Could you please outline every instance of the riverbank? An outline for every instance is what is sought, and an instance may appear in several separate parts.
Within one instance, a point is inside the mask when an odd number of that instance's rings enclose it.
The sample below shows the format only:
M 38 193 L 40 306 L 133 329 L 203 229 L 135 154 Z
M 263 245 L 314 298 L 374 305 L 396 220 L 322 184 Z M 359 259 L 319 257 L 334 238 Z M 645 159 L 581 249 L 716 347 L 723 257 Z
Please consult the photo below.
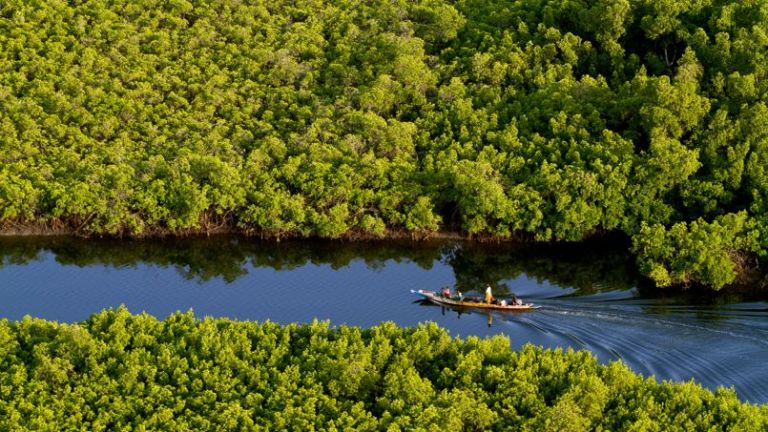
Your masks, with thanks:
M 84 229 L 88 221 L 54 221 L 27 223 L 6 220 L 0 223 L 0 236 L 8 237 L 19 236 L 70 236 L 84 238 L 112 238 L 145 239 L 177 237 L 189 237 L 219 235 L 238 235 L 271 240 L 321 238 L 315 235 L 304 236 L 298 233 L 289 231 L 279 232 L 239 227 L 231 223 L 220 223 L 202 224 L 199 228 L 170 229 L 157 226 L 147 226 L 139 233 L 123 230 L 112 232 L 96 232 Z M 410 232 L 403 230 L 386 229 L 380 234 L 369 233 L 360 231 L 351 231 L 326 239 L 346 241 L 397 240 L 407 239 L 414 240 L 426 240 L 430 239 L 447 240 L 466 240 L 472 238 L 455 231 L 427 232 Z M 479 236 L 474 238 L 496 241 L 507 241 L 513 238 L 505 239 Z
M 10 221 L 0 222 L 0 237 L 8 238 L 17 237 L 70 237 L 88 240 L 105 239 L 150 241 L 164 239 L 206 238 L 214 236 L 237 236 L 249 239 L 256 239 L 275 242 L 308 240 L 312 241 L 376 243 L 389 242 L 422 243 L 453 241 L 467 242 L 481 246 L 500 245 L 507 245 L 512 247 L 529 246 L 540 248 L 600 248 L 608 245 L 630 251 L 631 241 L 627 234 L 617 231 L 597 231 L 578 242 L 537 241 L 531 234 L 519 233 L 505 237 L 486 235 L 468 235 L 457 230 L 432 232 L 427 231 L 415 232 L 388 229 L 379 235 L 357 231 L 351 231 L 332 238 L 325 238 L 313 235 L 307 236 L 289 232 L 278 233 L 261 230 L 240 228 L 228 223 L 204 224 L 201 228 L 171 230 L 159 227 L 148 227 L 139 234 L 123 233 L 94 233 L 83 230 L 83 223 L 76 221 L 54 221 L 43 223 L 21 223 Z M 768 291 L 768 268 L 762 268 L 758 259 L 754 256 L 738 255 L 732 254 L 737 269 L 735 281 L 721 289 L 725 292 L 747 293 Z M 703 295 L 713 292 L 709 286 L 695 282 L 677 283 L 658 289 L 670 292 L 686 291 Z M 644 286 L 656 286 L 650 278 L 643 281 Z
M 335 241 L 367 241 L 410 240 L 418 241 L 429 240 L 457 240 L 493 243 L 526 243 L 535 242 L 534 236 L 524 233 L 517 233 L 504 237 L 485 234 L 468 235 L 457 230 L 427 231 L 409 231 L 402 229 L 386 229 L 379 233 L 375 233 L 358 230 L 351 230 L 332 237 L 324 237 L 317 235 L 303 235 L 297 232 L 287 231 L 278 232 L 253 228 L 242 228 L 233 223 L 201 223 L 198 228 L 171 229 L 155 226 L 148 226 L 138 233 L 125 230 L 111 232 L 96 232 L 85 229 L 88 221 L 63 221 L 59 220 L 33 223 L 7 220 L 0 222 L 0 236 L 8 237 L 19 236 L 70 236 L 82 238 L 116 238 L 139 239 L 197 237 L 217 235 L 236 235 L 267 240 L 310 239 L 319 239 Z M 585 240 L 619 234 L 618 233 L 600 233 L 595 234 Z

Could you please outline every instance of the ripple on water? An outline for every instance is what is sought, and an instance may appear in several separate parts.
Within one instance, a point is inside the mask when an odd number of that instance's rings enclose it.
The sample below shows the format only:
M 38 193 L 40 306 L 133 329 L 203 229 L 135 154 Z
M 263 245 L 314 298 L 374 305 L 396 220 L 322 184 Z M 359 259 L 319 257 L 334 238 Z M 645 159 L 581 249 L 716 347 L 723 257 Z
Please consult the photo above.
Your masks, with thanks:
M 768 380 L 763 365 L 768 349 L 768 334 L 741 324 L 727 321 L 692 320 L 688 313 L 667 315 L 662 317 L 646 314 L 634 307 L 618 308 L 614 304 L 609 309 L 593 302 L 577 305 L 572 302 L 552 302 L 537 313 L 527 315 L 524 320 L 509 320 L 513 324 L 519 324 L 518 332 L 533 329 L 540 334 L 547 334 L 548 338 L 534 338 L 546 346 L 566 346 L 589 349 L 602 361 L 621 360 L 635 371 L 661 380 L 686 381 L 693 379 L 709 388 L 733 386 L 744 401 L 764 401 Z

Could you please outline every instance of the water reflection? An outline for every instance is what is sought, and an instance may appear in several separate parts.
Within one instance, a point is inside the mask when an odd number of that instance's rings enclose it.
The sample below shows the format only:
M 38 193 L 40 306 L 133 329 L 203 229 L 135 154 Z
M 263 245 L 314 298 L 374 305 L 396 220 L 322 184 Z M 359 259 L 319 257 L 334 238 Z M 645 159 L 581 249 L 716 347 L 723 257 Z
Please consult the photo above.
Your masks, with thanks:
M 387 260 L 414 262 L 424 269 L 429 269 L 440 256 L 446 243 L 424 243 L 412 248 L 401 242 L 381 242 L 373 244 L 364 242 L 289 241 L 277 242 L 260 241 L 236 236 L 222 236 L 145 240 L 86 239 L 55 237 L 16 237 L 0 238 L 0 266 L 26 264 L 39 260 L 47 253 L 52 253 L 59 264 L 82 267 L 98 265 L 118 268 L 133 267 L 141 263 L 173 268 L 186 279 L 201 282 L 218 279 L 231 283 L 248 274 L 248 266 L 269 268 L 279 271 L 287 271 L 309 264 L 326 264 L 335 270 L 347 266 L 353 261 L 363 261 L 370 270 L 380 269 Z
M 626 246 L 621 243 L 602 243 L 594 242 L 584 244 L 542 245 L 533 247 L 529 245 L 513 246 L 498 244 L 480 244 L 474 243 L 452 248 L 446 251 L 445 260 L 454 269 L 456 276 L 456 288 L 462 291 L 481 288 L 489 284 L 498 296 L 508 296 L 516 289 L 508 282 L 524 274 L 540 283 L 545 281 L 556 286 L 569 288 L 568 295 L 587 295 L 606 290 L 628 290 L 638 285 L 639 279 Z M 565 295 L 561 290 L 555 294 L 559 296 Z
M 575 288 L 575 295 L 593 294 L 608 287 L 612 290 L 629 289 L 637 285 L 638 279 L 625 246 L 620 244 L 598 243 L 583 245 L 542 246 L 429 241 L 417 243 L 393 241 L 372 243 L 368 242 L 293 241 L 271 242 L 232 236 L 195 237 L 178 239 L 135 240 L 83 239 L 53 236 L 49 237 L 0 237 L 0 266 L 28 264 L 39 260 L 47 254 L 52 254 L 58 264 L 82 267 L 93 266 L 109 266 L 115 268 L 130 268 L 143 264 L 174 268 L 184 279 L 201 282 L 218 279 L 231 283 L 247 275 L 249 267 L 289 271 L 309 264 L 328 265 L 333 269 L 339 269 L 361 260 L 371 271 L 382 269 L 387 261 L 411 262 L 427 270 L 439 261 L 451 267 L 456 275 L 454 288 L 465 292 L 480 289 L 490 284 L 498 295 L 509 295 L 513 288 L 508 281 L 525 274 L 539 282 L 545 281 L 561 287 Z
M 654 298 L 653 311 L 662 313 L 679 305 L 704 304 L 719 306 L 766 298 L 765 292 L 760 290 L 719 293 L 655 289 L 638 275 L 626 244 L 615 240 L 553 245 L 516 245 L 493 243 L 470 243 L 450 241 L 428 241 L 417 243 L 403 241 L 347 242 L 294 240 L 278 242 L 264 241 L 234 236 L 219 236 L 145 240 L 83 239 L 59 236 L 44 237 L 0 237 L 0 267 L 27 265 L 52 255 L 57 263 L 64 266 L 90 267 L 94 266 L 127 269 L 148 265 L 174 269 L 184 280 L 200 283 L 217 280 L 230 284 L 248 275 L 249 269 L 261 268 L 284 272 L 310 265 L 326 265 L 335 271 L 360 262 L 373 272 L 383 269 L 387 263 L 412 263 L 425 270 L 430 270 L 437 264 L 449 266 L 453 272 L 452 288 L 465 293 L 481 293 L 485 286 L 490 284 L 495 295 L 505 298 L 513 293 L 527 295 L 512 283 L 522 276 L 552 288 L 546 293 L 537 288 L 536 298 L 584 297 L 586 301 L 624 300 L 637 297 Z M 437 284 L 422 288 L 438 289 Z
M 760 289 L 720 293 L 655 289 L 638 275 L 626 244 L 616 240 L 554 245 L 516 245 L 493 243 L 470 243 L 450 241 L 428 241 L 417 243 L 400 241 L 346 242 L 294 240 L 278 242 L 264 241 L 234 236 L 222 236 L 145 240 L 84 239 L 52 236 L 48 237 L 0 237 L 0 267 L 28 265 L 51 257 L 61 266 L 131 269 L 146 265 L 172 269 L 183 279 L 201 284 L 216 280 L 231 284 L 245 277 L 256 269 L 269 269 L 279 272 L 289 272 L 309 265 L 326 266 L 334 270 L 347 268 L 354 263 L 363 263 L 369 272 L 381 271 L 388 264 L 411 263 L 426 271 L 437 265 L 446 266 L 453 271 L 452 289 L 466 293 L 481 295 L 485 286 L 491 285 L 495 296 L 508 297 L 514 293 L 529 299 L 557 298 L 562 299 L 580 297 L 582 301 L 603 302 L 644 298 L 653 300 L 647 307 L 653 314 L 680 313 L 680 307 L 709 305 L 717 310 L 725 305 L 765 299 L 766 293 Z M 527 292 L 525 286 L 515 286 L 515 281 L 522 277 L 537 284 L 535 292 Z M 437 282 L 418 288 L 437 289 L 441 286 Z M 698 307 L 695 314 L 707 314 L 707 310 Z

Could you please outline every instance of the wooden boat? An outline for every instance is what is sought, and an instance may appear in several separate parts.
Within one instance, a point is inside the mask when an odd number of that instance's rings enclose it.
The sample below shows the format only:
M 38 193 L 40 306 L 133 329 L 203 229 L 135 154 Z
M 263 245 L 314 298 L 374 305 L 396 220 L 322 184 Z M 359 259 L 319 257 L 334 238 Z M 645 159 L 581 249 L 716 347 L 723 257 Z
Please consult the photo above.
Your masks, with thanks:
M 460 300 L 455 298 L 447 298 L 442 296 L 437 292 L 425 290 L 411 290 L 411 292 L 420 296 L 424 299 L 439 305 L 457 308 L 470 308 L 505 311 L 523 311 L 536 309 L 540 307 L 531 303 L 527 303 L 520 305 L 516 305 L 510 304 L 506 305 L 490 303 L 490 304 L 480 301 L 475 301 L 467 299 Z

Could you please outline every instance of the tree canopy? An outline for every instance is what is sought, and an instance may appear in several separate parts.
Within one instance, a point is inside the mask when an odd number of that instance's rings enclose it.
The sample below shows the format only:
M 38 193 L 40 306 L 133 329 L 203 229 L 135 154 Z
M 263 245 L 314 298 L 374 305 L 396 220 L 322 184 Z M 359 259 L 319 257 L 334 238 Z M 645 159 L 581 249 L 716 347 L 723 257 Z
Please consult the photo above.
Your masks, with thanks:
M 379 237 L 394 229 L 420 236 L 444 229 L 500 238 L 523 234 L 542 241 L 577 241 L 598 232 L 618 230 L 633 238 L 640 266 L 661 285 L 699 282 L 718 288 L 733 281 L 746 257 L 766 257 L 768 243 L 768 1 L 674 0 L 377 0 L 362 2 L 343 0 L 233 0 L 113 3 L 98 0 L 77 2 L 9 0 L 0 5 L 0 222 L 63 225 L 84 234 L 138 235 L 155 230 L 178 232 L 207 230 L 219 225 L 277 236 L 340 237 L 354 232 Z
M 454 431 L 485 430 L 560 431 L 607 430 L 668 431 L 711 430 L 764 431 L 768 425 L 767 407 L 741 403 L 731 389 L 706 390 L 694 383 L 661 383 L 636 375 L 619 362 L 601 366 L 588 351 L 545 350 L 528 345 L 520 351 L 511 351 L 507 337 L 457 339 L 432 323 L 405 330 L 387 322 L 367 330 L 345 326 L 333 328 L 326 323 L 280 326 L 273 323 L 238 322 L 225 319 L 195 319 L 192 314 L 174 314 L 162 321 L 147 315 L 132 315 L 122 308 L 97 313 L 81 324 L 61 324 L 29 317 L 17 322 L 0 321 L 0 429 L 7 430 L 265 430 Z

